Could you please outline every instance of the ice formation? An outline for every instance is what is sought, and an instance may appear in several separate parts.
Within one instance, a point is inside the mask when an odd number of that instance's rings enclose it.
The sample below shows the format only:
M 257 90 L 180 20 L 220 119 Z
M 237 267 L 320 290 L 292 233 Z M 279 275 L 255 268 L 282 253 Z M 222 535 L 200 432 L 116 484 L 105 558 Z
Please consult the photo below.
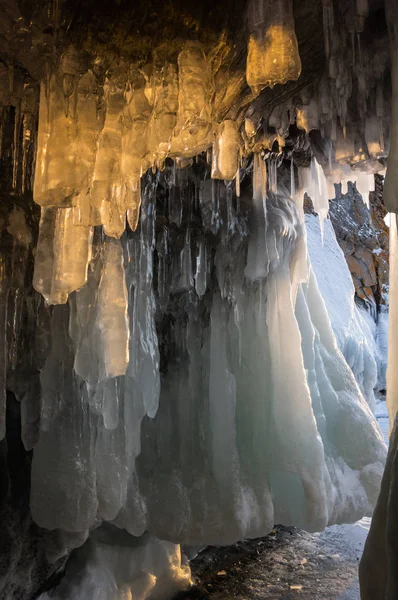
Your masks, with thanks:
M 68 304 L 53 307 L 51 319 L 52 345 L 41 375 L 42 399 L 41 431 L 33 456 L 31 502 L 33 518 L 41 527 L 83 532 L 104 519 L 139 537 L 147 530 L 159 538 L 190 545 L 223 544 L 268 533 L 276 521 L 316 531 L 330 523 L 353 520 L 372 511 L 386 449 L 351 369 L 338 348 L 325 305 L 306 254 L 304 218 L 294 202 L 266 191 L 266 168 L 260 156 L 255 157 L 253 209 L 244 191 L 241 200 L 248 207 L 238 211 L 233 189 L 217 182 L 201 182 L 195 192 L 195 168 L 190 166 L 180 186 L 173 185 L 174 166 L 166 166 L 163 175 L 146 175 L 139 228 L 115 240 L 97 232 L 86 286 L 71 295 Z M 177 220 L 174 208 L 156 203 L 156 192 L 162 189 L 186 199 Z M 202 222 L 193 239 L 190 233 L 191 219 Z M 180 232 L 178 246 L 170 245 L 172 230 Z M 157 213 L 162 210 L 163 227 L 156 233 Z M 223 241 L 211 251 L 214 235 Z M 171 286 L 164 286 L 165 272 Z M 129 352 L 125 348 L 129 328 Z
M 162 542 L 147 534 L 133 544 L 130 536 L 124 532 L 110 526 L 94 532 L 80 553 L 69 565 L 68 571 L 61 584 L 54 592 L 40 596 L 41 600 L 129 600 L 133 598 L 139 600 L 160 600 L 172 597 L 182 589 L 186 588 L 190 581 L 190 570 L 188 564 L 181 564 L 181 552 L 179 546 L 169 542 Z
M 351 276 L 342 251 L 338 244 L 331 222 L 327 220 L 324 225 L 324 235 L 322 244 L 320 228 L 316 217 L 312 215 L 306 215 L 308 250 L 312 265 L 331 323 L 339 347 L 353 372 L 361 390 L 371 409 L 375 409 L 376 404 L 374 392 L 377 383 L 379 352 L 376 341 L 375 323 L 366 310 L 360 310 L 354 300 L 355 291 Z
M 35 378 L 28 390 L 22 374 L 13 391 L 21 402 L 22 438 L 27 450 L 33 450 L 30 507 L 37 525 L 88 539 L 75 556 L 78 567 L 50 597 L 72 600 L 163 599 L 189 582 L 189 569 L 181 558 L 180 544 L 198 547 L 266 535 L 276 523 L 293 524 L 311 531 L 371 514 L 377 496 L 385 455 L 384 441 L 371 412 L 376 367 L 363 322 L 353 304 L 352 285 L 326 218 L 335 183 L 354 181 L 365 200 L 374 183 L 374 174 L 383 170 L 389 141 L 382 77 L 387 65 L 371 60 L 361 42 L 369 5 L 359 0 L 337 20 L 336 3 L 322 0 L 326 69 L 316 86 L 300 81 L 301 65 L 291 0 L 249 0 L 246 69 L 231 69 L 239 54 L 227 38 L 182 41 L 177 50 L 133 56 L 90 41 L 73 44 L 66 31 L 47 48 L 41 79 L 34 195 L 41 212 L 33 277 L 35 292 L 27 301 Z M 21 194 L 29 188 L 38 86 L 21 81 L 0 64 L 1 104 L 13 108 L 12 193 Z M 21 332 L 18 276 L 8 283 L 6 258 L 0 253 L 0 336 L 5 339 L 11 323 Z M 33 243 L 17 209 L 7 218 L 13 258 L 23 264 Z M 7 380 L 17 372 L 15 353 L 3 344 L 0 349 L 0 439 L 5 435 Z M 331 301 L 323 261 L 338 278 L 344 314 Z M 308 218 L 309 255 L 302 203 L 306 193 L 320 219 Z M 270 87 L 299 80 L 296 87 L 266 99 Z M 287 162 L 290 196 L 283 189 Z M 55 9 L 48 31 L 58 30 Z M 390 0 L 390 23 L 394 23 L 394 3 Z M 396 66 L 393 60 L 393 98 Z
M 247 82 L 254 93 L 258 94 L 261 89 L 266 86 L 272 87 L 277 84 L 283 84 L 290 80 L 296 80 L 301 74 L 301 63 L 294 26 L 292 0 L 250 0 L 248 7 L 248 15 L 249 37 L 246 73 Z

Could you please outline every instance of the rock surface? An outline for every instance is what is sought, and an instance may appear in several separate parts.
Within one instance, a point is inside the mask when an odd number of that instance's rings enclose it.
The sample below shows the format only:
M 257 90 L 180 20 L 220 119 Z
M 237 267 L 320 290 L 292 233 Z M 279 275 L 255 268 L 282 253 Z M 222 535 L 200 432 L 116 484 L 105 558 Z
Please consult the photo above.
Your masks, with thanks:
M 372 306 L 378 307 L 386 304 L 388 291 L 388 228 L 384 221 L 386 213 L 382 198 L 383 184 L 383 177 L 376 175 L 376 191 L 370 194 L 370 212 L 363 201 L 354 184 L 349 181 L 347 194 L 341 194 L 341 186 L 336 186 L 336 198 L 330 202 L 330 218 L 335 230 L 337 239 L 345 255 L 354 283 L 357 297 Z

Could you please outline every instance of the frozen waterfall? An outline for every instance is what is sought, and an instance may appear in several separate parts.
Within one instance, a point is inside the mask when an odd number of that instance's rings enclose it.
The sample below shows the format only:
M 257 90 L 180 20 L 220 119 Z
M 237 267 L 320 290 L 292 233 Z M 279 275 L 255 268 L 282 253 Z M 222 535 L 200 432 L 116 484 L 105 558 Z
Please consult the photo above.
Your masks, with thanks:
M 267 535 L 276 523 L 295 525 L 314 532 L 334 523 L 351 522 L 371 513 L 378 493 L 386 452 L 382 436 L 353 373 L 366 393 L 359 366 L 370 359 L 361 343 L 354 351 L 363 353 L 354 360 L 349 339 L 345 350 L 331 328 L 336 319 L 326 292 L 315 250 L 313 224 L 309 222 L 310 253 L 308 257 L 303 212 L 288 198 L 265 191 L 259 156 L 255 165 L 253 200 L 251 186 L 244 184 L 239 202 L 230 184 L 196 178 L 200 164 L 184 169 L 176 185 L 173 167 L 144 178 L 140 227 L 134 232 L 125 232 L 119 241 L 95 232 L 87 285 L 70 295 L 69 303 L 49 309 L 42 305 L 51 346 L 41 374 L 41 426 L 33 458 L 31 500 L 33 519 L 42 527 L 89 535 L 89 540 L 76 554 L 75 562 L 86 566 L 69 571 L 61 586 L 50 597 L 65 600 L 123 599 L 166 598 L 168 588 L 174 591 L 189 581 L 189 568 L 181 563 L 178 544 L 197 546 L 230 544 L 240 539 Z M 135 539 L 134 548 L 124 549 L 126 532 Z M 330 222 L 325 221 L 325 238 L 328 245 Z M 23 422 L 26 440 L 30 423 Z M 163 199 L 172 195 L 173 206 Z

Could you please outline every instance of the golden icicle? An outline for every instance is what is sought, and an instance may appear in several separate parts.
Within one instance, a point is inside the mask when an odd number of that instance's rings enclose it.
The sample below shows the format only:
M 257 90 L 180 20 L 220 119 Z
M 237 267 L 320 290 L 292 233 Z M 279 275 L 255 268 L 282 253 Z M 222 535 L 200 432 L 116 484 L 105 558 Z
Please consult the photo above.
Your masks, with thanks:
M 236 122 L 231 120 L 226 120 L 216 127 L 216 131 L 215 140 L 213 144 L 213 152 L 212 171 L 211 175 L 213 179 L 219 179 L 230 180 L 234 179 L 238 170 L 240 150 L 240 136 Z
M 250 35 L 249 39 L 246 72 L 247 83 L 256 95 L 266 86 L 272 87 L 277 84 L 283 84 L 290 80 L 297 80 L 301 73 L 301 63 L 295 31 L 292 4 L 292 0 L 251 0 L 249 8 L 249 27 Z
M 88 264 L 91 259 L 92 228 L 85 225 L 77 224 L 78 220 L 75 214 L 79 207 L 67 208 L 60 208 L 50 207 L 42 209 L 33 283 L 35 289 L 41 293 L 49 304 L 61 304 L 66 303 L 69 294 L 83 286 L 87 279 L 87 272 Z
M 120 241 L 110 238 L 105 238 L 103 261 L 103 268 L 98 291 L 98 310 L 97 323 L 100 334 L 104 373 L 105 377 L 114 377 L 125 374 L 129 359 L 129 324 L 127 306 L 128 297 L 125 279 L 125 272 L 123 266 L 123 253 Z

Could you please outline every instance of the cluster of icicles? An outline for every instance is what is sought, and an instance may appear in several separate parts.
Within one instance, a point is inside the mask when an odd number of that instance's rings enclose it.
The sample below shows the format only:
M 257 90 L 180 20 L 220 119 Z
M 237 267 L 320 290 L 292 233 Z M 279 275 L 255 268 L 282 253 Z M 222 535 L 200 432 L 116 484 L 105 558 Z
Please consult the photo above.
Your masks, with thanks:
M 50 304 L 66 303 L 69 293 L 83 286 L 87 277 L 87 266 L 90 258 L 93 227 L 102 225 L 107 236 L 119 239 L 126 227 L 126 218 L 132 230 L 137 228 L 141 198 L 140 179 L 148 168 L 163 170 L 166 158 L 174 158 L 177 168 L 187 166 L 195 156 L 212 147 L 212 178 L 239 181 L 238 173 L 242 141 L 236 122 L 228 119 L 218 123 L 213 123 L 214 77 L 202 47 L 197 43 L 187 43 L 178 58 L 178 69 L 170 63 L 153 69 L 150 76 L 126 64 L 118 64 L 100 90 L 95 68 L 80 74 L 78 54 L 70 47 L 61 58 L 58 66 L 41 85 L 37 164 L 34 189 L 34 200 L 43 207 L 36 261 L 34 284 Z
M 187 42 L 178 57 L 177 63 L 154 64 L 143 68 L 121 61 L 105 73 L 100 60 L 89 68 L 83 67 L 78 52 L 71 46 L 67 48 L 41 84 L 38 143 L 34 191 L 34 199 L 42 208 L 39 240 L 35 264 L 34 285 L 50 305 L 65 303 L 70 293 L 81 288 L 87 282 L 87 269 L 91 256 L 93 227 L 102 225 L 105 235 L 118 239 L 125 232 L 126 220 L 133 232 L 138 226 L 141 198 L 141 176 L 148 169 L 163 171 L 166 159 L 174 159 L 176 169 L 187 167 L 199 153 L 207 152 L 212 165 L 211 174 L 212 179 L 236 180 L 237 196 L 239 192 L 241 157 L 248 153 L 248 141 L 256 135 L 257 127 L 249 118 L 241 124 L 229 118 L 216 123 L 218 111 L 214 75 L 210 61 L 199 42 Z M 248 7 L 249 36 L 246 79 L 254 94 L 265 87 L 299 78 L 301 65 L 295 33 L 291 0 L 253 0 Z M 364 132 L 369 152 L 348 147 L 343 111 L 336 110 L 341 122 L 330 135 L 335 147 L 331 150 L 326 179 L 315 160 L 299 186 L 314 198 L 311 187 L 316 180 L 323 206 L 316 207 L 322 216 L 326 216 L 329 198 L 334 196 L 333 183 L 349 179 L 357 181 L 358 191 L 366 198 L 373 187 L 373 173 L 383 168 L 376 158 L 383 152 L 380 130 L 372 121 Z M 302 130 L 323 129 L 325 118 L 330 115 L 330 106 L 325 107 L 321 95 L 289 111 L 283 106 L 275 108 L 267 124 L 277 132 L 264 141 L 264 148 L 270 148 L 275 139 L 282 148 L 291 118 Z M 369 154 L 375 159 L 369 173 L 351 173 L 351 164 L 361 162 Z M 336 88 L 341 91 L 342 79 L 337 73 Z M 325 6 L 325 18 L 328 24 L 332 15 Z M 332 49 L 327 45 L 327 55 L 331 56 Z

